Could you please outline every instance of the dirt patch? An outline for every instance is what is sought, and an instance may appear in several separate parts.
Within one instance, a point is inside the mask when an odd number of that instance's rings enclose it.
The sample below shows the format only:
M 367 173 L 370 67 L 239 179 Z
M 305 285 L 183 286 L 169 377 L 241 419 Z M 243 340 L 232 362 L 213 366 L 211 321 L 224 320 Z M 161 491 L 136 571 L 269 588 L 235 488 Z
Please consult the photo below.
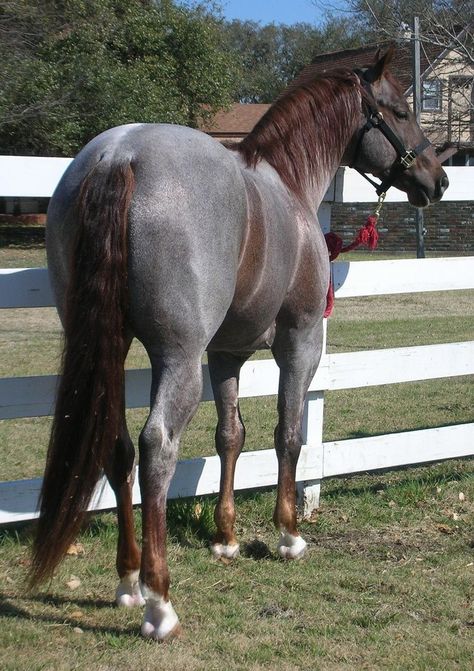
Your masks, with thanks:
M 446 539 L 433 523 L 425 528 L 404 529 L 398 526 L 394 528 L 351 530 L 335 533 L 312 535 L 308 539 L 315 548 L 336 552 L 383 561 L 396 562 L 402 562 L 415 559 L 423 561 L 426 556 L 444 552 Z

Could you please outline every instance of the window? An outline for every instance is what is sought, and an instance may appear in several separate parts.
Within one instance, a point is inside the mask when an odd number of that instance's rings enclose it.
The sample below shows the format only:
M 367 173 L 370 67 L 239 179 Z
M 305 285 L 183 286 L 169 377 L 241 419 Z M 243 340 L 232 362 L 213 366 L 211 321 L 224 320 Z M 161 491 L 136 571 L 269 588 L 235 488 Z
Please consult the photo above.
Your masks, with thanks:
M 465 167 L 474 166 L 474 154 L 472 153 L 460 151 L 456 154 L 448 159 L 443 165 L 458 167 L 467 166 Z
M 441 111 L 441 82 L 438 80 L 431 79 L 433 80 L 424 80 L 422 87 L 422 110 L 427 111 Z

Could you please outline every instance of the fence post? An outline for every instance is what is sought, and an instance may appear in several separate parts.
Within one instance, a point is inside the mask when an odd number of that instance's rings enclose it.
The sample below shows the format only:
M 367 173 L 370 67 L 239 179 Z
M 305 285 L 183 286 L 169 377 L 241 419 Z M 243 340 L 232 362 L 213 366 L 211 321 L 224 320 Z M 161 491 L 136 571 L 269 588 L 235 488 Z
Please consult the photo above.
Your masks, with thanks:
M 311 391 L 306 394 L 302 426 L 302 430 L 303 444 L 311 448 L 316 458 L 317 451 L 323 451 L 323 425 L 324 403 L 324 391 Z M 313 480 L 297 482 L 297 502 L 299 515 L 304 519 L 310 519 L 312 514 L 319 506 L 322 472 L 320 478 Z M 324 318 L 324 327 L 322 357 L 322 361 L 326 354 L 327 332 L 327 320 Z M 324 464 L 324 455 L 322 453 L 321 464 Z
M 322 439 L 323 413 L 324 407 L 324 392 L 320 391 L 312 391 L 307 393 L 303 419 L 303 444 L 310 447 L 316 458 L 317 450 L 323 450 Z M 321 483 L 321 479 L 305 481 L 297 482 L 297 498 L 299 515 L 304 519 L 310 519 L 312 514 L 319 506 Z
M 303 444 L 308 446 L 315 450 L 323 451 L 323 424 L 324 402 L 324 391 L 312 391 L 307 394 L 305 401 L 302 429 Z M 299 515 L 304 519 L 310 519 L 313 512 L 319 508 L 321 479 L 297 482 L 297 502 Z M 342 197 L 344 178 L 344 168 L 340 168 L 330 186 L 318 211 L 318 220 L 324 234 L 329 233 L 331 226 L 332 204 L 337 201 L 341 201 Z M 322 358 L 326 355 L 327 331 L 327 322 L 325 318 L 324 327 Z M 322 464 L 325 458 L 322 454 Z

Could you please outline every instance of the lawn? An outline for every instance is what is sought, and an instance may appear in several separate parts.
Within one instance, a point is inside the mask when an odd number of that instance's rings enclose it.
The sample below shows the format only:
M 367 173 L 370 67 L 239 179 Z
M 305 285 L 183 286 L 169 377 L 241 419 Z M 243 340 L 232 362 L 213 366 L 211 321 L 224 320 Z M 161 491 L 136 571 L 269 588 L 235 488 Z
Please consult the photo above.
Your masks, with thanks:
M 0 561 L 1 590 L 0 667 L 6 671 L 64 670 L 125 671 L 131 669 L 207 670 L 234 669 L 332 670 L 377 669 L 442 671 L 472 668 L 474 545 L 474 483 L 472 463 L 455 461 L 437 466 L 375 476 L 363 476 L 326 482 L 322 506 L 315 522 L 300 525 L 311 549 L 301 562 L 283 563 L 275 557 L 276 535 L 270 520 L 274 498 L 273 492 L 238 496 L 238 533 L 243 543 L 242 556 L 229 565 L 211 559 L 208 548 L 213 500 L 171 503 L 169 513 L 170 538 L 168 543 L 173 600 L 185 629 L 183 637 L 169 645 L 154 645 L 139 639 L 140 611 L 123 611 L 113 608 L 115 523 L 112 513 L 95 516 L 80 538 L 84 554 L 66 558 L 51 584 L 35 595 L 24 594 L 24 576 L 28 563 L 28 532 L 3 531 Z
M 169 550 L 174 604 L 184 627 L 184 637 L 170 645 L 151 645 L 138 637 L 141 613 L 113 609 L 116 527 L 113 513 L 93 516 L 79 539 L 84 553 L 66 558 L 52 582 L 35 595 L 24 593 L 24 575 L 28 566 L 29 528 L 2 531 L 0 547 L 0 668 L 13 671 L 44 669 L 89 669 L 100 671 L 165 668 L 171 670 L 256 669 L 397 669 L 443 670 L 472 668 L 474 613 L 474 468 L 472 460 L 458 460 L 424 467 L 324 481 L 321 509 L 313 521 L 300 527 L 311 547 L 303 561 L 286 564 L 275 558 L 276 533 L 271 524 L 274 491 L 238 495 L 238 532 L 242 542 L 242 556 L 230 565 L 210 559 L 208 547 L 212 532 L 212 499 L 172 502 L 169 512 Z M 474 291 L 339 300 L 328 328 L 329 351 L 346 351 L 472 339 L 474 328 Z M 324 439 L 331 440 L 472 421 L 474 397 L 470 377 L 326 393 Z M 2 376 L 56 373 L 60 346 L 60 327 L 53 310 L 4 310 L 0 330 Z M 0 421 L 2 453 L 0 480 L 41 474 L 50 418 Z M 270 448 L 275 417 L 275 398 L 243 400 L 242 410 L 247 427 L 247 449 Z M 211 403 L 202 404 L 183 439 L 182 457 L 211 454 L 215 412 Z M 44 249 L 0 249 L 0 268 L 44 264 Z M 127 411 L 132 434 L 136 438 L 147 412 L 141 409 Z M 128 361 L 130 367 L 147 365 L 142 349 L 135 344 Z

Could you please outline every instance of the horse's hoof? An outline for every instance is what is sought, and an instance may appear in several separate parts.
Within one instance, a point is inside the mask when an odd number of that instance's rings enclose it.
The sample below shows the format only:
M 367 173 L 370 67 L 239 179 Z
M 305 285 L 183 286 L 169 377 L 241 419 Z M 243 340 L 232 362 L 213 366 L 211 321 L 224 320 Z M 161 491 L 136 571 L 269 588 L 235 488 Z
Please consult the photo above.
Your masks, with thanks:
M 142 626 L 141 631 L 143 638 L 148 638 L 155 641 L 159 643 L 164 643 L 169 642 L 176 638 L 180 637 L 182 635 L 183 631 L 181 624 L 178 622 L 175 626 L 169 633 L 164 635 L 164 637 L 160 637 L 155 630 L 145 625 L 150 623 L 144 623 Z
M 124 576 L 118 586 L 116 592 L 116 604 L 120 607 L 130 608 L 142 606 L 146 603 L 141 592 L 139 581 L 139 571 L 133 571 Z
M 278 546 L 278 552 L 281 558 L 287 560 L 299 559 L 303 557 L 307 548 L 307 544 L 301 536 L 296 536 L 292 535 L 287 532 L 282 532 Z
M 165 602 L 161 597 L 156 599 L 147 599 L 144 620 L 141 629 L 142 636 L 160 642 L 168 641 L 180 635 L 182 630 L 179 620 L 170 601 Z
M 211 551 L 214 558 L 219 559 L 225 558 L 230 560 L 236 558 L 239 554 L 239 543 L 227 544 L 215 543 L 211 545 Z

